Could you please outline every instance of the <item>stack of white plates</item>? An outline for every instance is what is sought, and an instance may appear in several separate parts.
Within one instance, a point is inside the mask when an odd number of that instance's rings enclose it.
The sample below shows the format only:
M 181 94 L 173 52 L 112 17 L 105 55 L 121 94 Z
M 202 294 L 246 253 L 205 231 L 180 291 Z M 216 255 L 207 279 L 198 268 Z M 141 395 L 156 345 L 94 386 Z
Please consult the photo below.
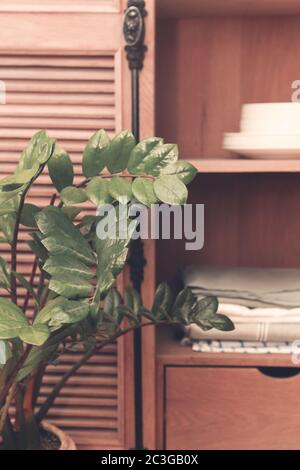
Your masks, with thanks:
M 248 104 L 243 106 L 240 125 L 241 133 L 225 133 L 223 146 L 227 150 L 252 158 L 300 158 L 300 103 L 263 103 L 259 104 Z

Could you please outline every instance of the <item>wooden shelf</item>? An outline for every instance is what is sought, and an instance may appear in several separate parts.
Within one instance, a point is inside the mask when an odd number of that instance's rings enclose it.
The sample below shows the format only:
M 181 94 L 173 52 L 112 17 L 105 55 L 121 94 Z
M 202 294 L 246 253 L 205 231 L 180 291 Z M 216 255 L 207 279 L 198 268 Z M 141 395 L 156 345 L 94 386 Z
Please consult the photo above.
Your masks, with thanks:
M 259 15 L 279 15 L 300 14 L 300 4 L 299 0 L 157 0 L 157 8 L 158 16 L 164 18 L 175 18 L 190 17 L 210 15 L 216 16 L 231 15 Z
M 174 331 L 169 327 L 159 327 L 157 330 L 157 363 L 164 366 L 203 366 L 226 367 L 275 367 L 300 368 L 291 362 L 291 356 L 288 354 L 251 354 L 229 353 L 206 353 L 194 352 L 190 346 L 182 346 L 179 340 L 175 338 Z
M 238 159 L 229 159 L 224 158 L 220 159 L 187 159 L 198 169 L 199 173 L 300 173 L 300 160 L 262 160 Z

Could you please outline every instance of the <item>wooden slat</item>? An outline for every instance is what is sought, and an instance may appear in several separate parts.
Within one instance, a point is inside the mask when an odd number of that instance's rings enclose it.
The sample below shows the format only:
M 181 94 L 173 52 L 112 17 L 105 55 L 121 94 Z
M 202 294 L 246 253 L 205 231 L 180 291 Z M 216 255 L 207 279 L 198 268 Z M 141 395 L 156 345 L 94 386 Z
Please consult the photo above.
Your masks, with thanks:
M 7 104 L 0 107 L 0 177 L 5 177 L 15 170 L 22 151 L 33 134 L 41 128 L 47 129 L 70 154 L 74 165 L 75 183 L 82 181 L 82 152 L 90 136 L 99 128 L 105 128 L 111 137 L 116 131 L 116 91 L 114 63 L 114 55 L 67 55 L 12 55 L 0 54 L 0 78 L 6 81 L 7 97 Z M 99 446 L 101 442 L 113 443 L 117 447 L 120 441 L 118 355 L 117 345 L 113 344 L 92 358 L 65 386 L 50 412 L 49 419 L 73 435 L 78 445 Z M 57 364 L 48 366 L 38 403 L 38 407 L 42 404 L 62 375 L 81 358 L 82 351 L 74 352 L 66 350 Z M 54 190 L 46 169 L 29 193 L 28 201 L 42 207 L 48 205 Z M 18 246 L 18 270 L 29 279 L 34 258 L 27 244 L 30 239 L 27 228 L 21 227 Z M 0 255 L 9 262 L 11 257 L 8 245 L 0 244 Z M 26 290 L 18 285 L 18 301 L 21 307 L 24 302 Z M 95 213 L 95 208 L 89 203 L 83 205 L 84 213 Z M 30 297 L 27 313 L 29 317 L 33 314 L 34 302 Z M 39 280 L 37 275 L 32 284 L 35 289 Z M 8 293 L 1 290 L 0 294 L 7 297 Z

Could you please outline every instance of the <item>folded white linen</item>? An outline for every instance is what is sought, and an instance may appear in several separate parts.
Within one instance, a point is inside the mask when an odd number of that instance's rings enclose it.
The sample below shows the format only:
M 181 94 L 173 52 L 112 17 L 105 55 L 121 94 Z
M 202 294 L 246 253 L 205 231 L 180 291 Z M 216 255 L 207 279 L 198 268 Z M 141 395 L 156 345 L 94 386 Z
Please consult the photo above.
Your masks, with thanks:
M 237 341 L 233 342 L 221 341 L 213 341 L 204 340 L 192 343 L 192 347 L 193 351 L 205 353 L 227 353 L 260 354 L 292 354 L 294 350 L 293 343 L 285 342 L 249 342 Z
M 218 313 L 226 315 L 230 317 L 233 322 L 242 323 L 300 323 L 300 308 L 287 309 L 274 307 L 270 308 L 249 308 L 244 306 L 233 304 L 227 304 L 219 303 Z
M 220 268 L 191 266 L 184 271 L 184 284 L 192 288 L 195 294 L 199 296 L 214 295 L 222 299 L 223 304 L 227 298 L 227 302 L 239 304 L 246 302 L 248 306 L 278 306 L 286 308 L 300 307 L 300 269 L 293 268 L 289 269 L 273 268 Z
M 281 323 L 243 322 L 239 323 L 234 321 L 235 326 L 235 330 L 228 332 L 224 332 L 214 329 L 208 331 L 204 331 L 198 326 L 194 324 L 186 327 L 186 334 L 189 339 L 194 340 L 210 340 L 233 341 L 257 341 L 292 342 L 296 340 L 300 340 L 300 322 L 296 323 Z

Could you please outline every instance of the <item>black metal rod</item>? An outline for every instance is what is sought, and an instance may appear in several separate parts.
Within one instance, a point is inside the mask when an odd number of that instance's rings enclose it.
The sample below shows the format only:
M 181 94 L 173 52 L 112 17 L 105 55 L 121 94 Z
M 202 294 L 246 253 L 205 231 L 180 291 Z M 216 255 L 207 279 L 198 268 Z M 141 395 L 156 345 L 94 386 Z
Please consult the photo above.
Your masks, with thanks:
M 139 81 L 139 77 L 140 71 L 136 69 L 133 69 L 132 72 L 132 129 L 133 135 L 134 135 L 137 142 L 139 142 L 140 138 L 140 98 Z
M 145 34 L 145 23 L 144 19 L 146 15 L 145 4 L 145 0 L 128 0 L 128 6 L 125 14 L 123 30 L 126 43 L 125 49 L 131 74 L 132 100 L 132 131 L 137 143 L 140 139 L 140 91 L 139 84 L 140 72 L 143 67 L 143 62 L 147 48 L 144 44 Z M 139 330 L 134 334 L 134 359 L 135 391 L 135 425 L 136 449 L 143 449 L 143 411 L 142 388 L 142 336 Z M 134 288 L 140 293 L 143 280 L 145 262 L 143 252 L 143 242 L 139 239 L 132 242 L 129 263 L 131 270 L 131 280 Z

